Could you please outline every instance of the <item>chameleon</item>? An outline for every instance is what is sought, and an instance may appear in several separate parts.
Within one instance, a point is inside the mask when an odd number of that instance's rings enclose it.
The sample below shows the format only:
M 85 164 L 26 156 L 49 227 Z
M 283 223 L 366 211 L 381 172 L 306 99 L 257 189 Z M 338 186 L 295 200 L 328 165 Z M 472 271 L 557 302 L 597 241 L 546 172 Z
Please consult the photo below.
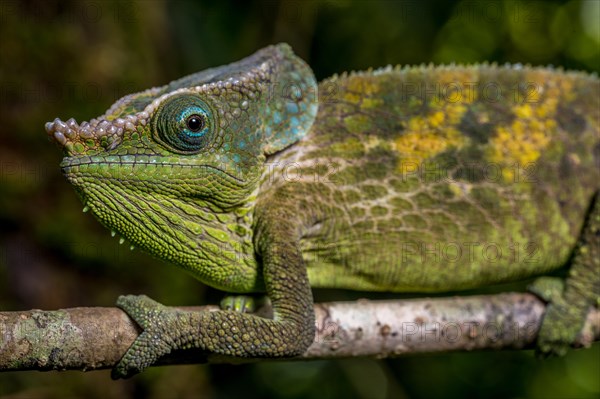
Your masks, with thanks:
M 262 293 L 272 302 L 273 317 L 260 317 L 240 310 L 235 298 L 220 310 L 208 312 L 169 308 L 145 296 L 120 296 L 117 303 L 143 330 L 113 370 L 112 378 L 125 378 L 140 372 L 171 351 L 191 348 L 232 357 L 291 357 L 304 353 L 315 334 L 312 287 L 330 287 L 364 291 L 437 292 L 461 290 L 539 275 L 570 265 L 570 273 L 564 281 L 542 277 L 533 289 L 550 301 L 539 336 L 538 349 L 542 354 L 562 354 L 578 334 L 590 306 L 597 305 L 600 297 L 600 165 L 599 78 L 592 74 L 541 67 L 491 64 L 393 67 L 334 75 L 318 84 L 311 69 L 287 44 L 271 45 L 237 62 L 203 71 L 120 99 L 101 116 L 85 122 L 56 119 L 45 126 L 48 135 L 66 153 L 60 167 L 90 213 L 123 240 L 181 268 L 200 281 L 234 295 Z

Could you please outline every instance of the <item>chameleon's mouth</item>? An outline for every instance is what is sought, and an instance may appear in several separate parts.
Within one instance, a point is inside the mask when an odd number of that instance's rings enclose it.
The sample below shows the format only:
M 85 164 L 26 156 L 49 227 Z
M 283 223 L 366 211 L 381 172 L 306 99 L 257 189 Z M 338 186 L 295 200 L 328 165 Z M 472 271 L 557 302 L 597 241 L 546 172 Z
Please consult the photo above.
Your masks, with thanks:
M 232 184 L 244 185 L 248 182 L 241 176 L 209 164 L 195 164 L 193 160 L 181 160 L 177 162 L 167 161 L 162 157 L 145 155 L 119 155 L 99 156 L 65 156 L 60 163 L 62 173 L 72 183 L 76 184 L 76 177 L 87 176 L 125 181 L 130 180 L 151 180 L 156 181 L 171 180 L 173 175 L 177 175 L 176 170 L 187 171 L 195 171 L 197 177 L 201 177 L 205 175 L 220 176 Z

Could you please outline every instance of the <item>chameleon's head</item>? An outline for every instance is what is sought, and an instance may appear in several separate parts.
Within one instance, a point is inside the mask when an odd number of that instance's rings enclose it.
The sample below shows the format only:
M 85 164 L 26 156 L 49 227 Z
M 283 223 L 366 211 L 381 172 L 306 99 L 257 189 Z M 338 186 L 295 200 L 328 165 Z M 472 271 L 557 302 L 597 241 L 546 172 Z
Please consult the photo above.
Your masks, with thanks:
M 87 187 L 106 179 L 152 194 L 158 192 L 180 196 L 202 197 L 216 205 L 230 206 L 241 200 L 260 173 L 265 156 L 289 146 L 304 136 L 312 124 L 317 110 L 315 79 L 309 67 L 291 51 L 287 44 L 268 47 L 236 63 L 203 71 L 180 79 L 169 84 L 124 97 L 116 102 L 103 116 L 79 124 L 72 118 L 64 122 L 57 118 L 45 125 L 48 135 L 63 148 L 66 154 L 61 166 L 65 175 L 86 195 Z
M 317 85 L 311 70 L 286 44 L 266 48 L 236 63 L 203 71 L 180 79 L 167 85 L 127 96 L 119 100 L 103 116 L 78 124 L 73 118 L 64 122 L 57 118 L 45 125 L 48 135 L 64 149 L 66 155 L 61 164 L 63 172 L 80 194 L 86 206 L 106 225 L 117 230 L 115 219 L 122 219 L 126 209 L 131 207 L 150 208 L 179 208 L 181 213 L 193 212 L 190 208 L 200 205 L 216 212 L 235 208 L 246 201 L 256 187 L 267 155 L 285 148 L 303 137 L 312 125 L 317 109 Z

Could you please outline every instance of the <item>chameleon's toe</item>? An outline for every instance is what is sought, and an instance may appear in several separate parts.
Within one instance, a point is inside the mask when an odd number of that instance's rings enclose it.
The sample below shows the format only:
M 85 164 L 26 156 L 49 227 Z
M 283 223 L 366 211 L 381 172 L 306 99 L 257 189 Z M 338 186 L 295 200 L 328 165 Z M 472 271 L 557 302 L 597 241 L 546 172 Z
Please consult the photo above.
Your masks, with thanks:
M 540 277 L 533 282 L 527 289 L 548 303 L 546 310 L 538 336 L 536 348 L 536 355 L 541 358 L 556 356 L 562 356 L 566 354 L 568 350 L 575 341 L 582 327 L 585 315 L 578 306 L 574 306 L 566 301 L 564 295 L 565 283 L 564 279 L 553 277 Z
M 560 283 L 552 279 L 548 278 L 532 290 L 544 299 L 551 301 L 547 305 L 537 340 L 536 355 L 543 358 L 555 356 L 564 356 L 576 341 L 584 325 L 587 314 L 588 308 L 585 304 L 573 303 L 565 297 L 563 288 L 564 284 Z M 545 290 L 539 291 L 535 290 L 541 287 L 545 287 Z
M 137 296 L 129 295 L 118 297 L 117 306 L 123 310 L 144 330 L 136 339 L 119 362 L 112 371 L 111 375 L 112 379 L 128 378 L 142 371 L 154 363 L 162 356 L 172 352 L 172 340 L 167 332 L 176 324 L 176 311 L 165 306 L 143 295 Z
M 241 313 L 250 313 L 254 312 L 257 308 L 258 302 L 254 297 L 245 295 L 232 295 L 224 297 L 220 303 L 221 309 L 226 310 L 230 310 L 235 311 Z
M 579 334 L 581 324 L 577 319 L 577 315 L 571 314 L 568 308 L 559 302 L 555 302 L 548 305 L 537 340 L 536 355 L 543 358 L 548 357 L 565 355 Z

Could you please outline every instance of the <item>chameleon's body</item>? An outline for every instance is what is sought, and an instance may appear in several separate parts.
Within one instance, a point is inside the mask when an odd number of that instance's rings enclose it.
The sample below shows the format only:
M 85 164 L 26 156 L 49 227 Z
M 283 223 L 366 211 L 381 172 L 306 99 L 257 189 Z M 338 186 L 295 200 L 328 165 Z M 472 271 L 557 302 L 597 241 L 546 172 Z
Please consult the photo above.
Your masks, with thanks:
M 384 291 L 440 291 L 474 287 L 543 273 L 567 264 L 579 239 L 582 264 L 576 291 L 598 291 L 598 266 L 594 244 L 580 239 L 588 213 L 593 214 L 589 229 L 597 229 L 597 207 L 589 211 L 600 185 L 599 79 L 582 73 L 566 73 L 540 68 L 486 66 L 389 69 L 332 77 L 317 87 L 311 70 L 284 45 L 270 47 L 238 63 L 192 75 L 162 87 L 125 97 L 91 124 L 54 121 L 46 129 L 67 151 L 62 170 L 79 191 L 85 204 L 100 221 L 139 247 L 185 268 L 201 281 L 232 293 L 266 292 L 274 305 L 274 321 L 231 311 L 192 313 L 167 309 L 144 297 L 123 297 L 119 303 L 146 331 L 125 356 L 115 375 L 126 375 L 146 367 L 171 349 L 193 346 L 220 353 L 243 356 L 287 356 L 301 353 L 313 339 L 312 286 Z M 580 292 L 579 309 L 592 303 L 598 292 Z M 152 341 L 151 334 L 160 336 L 159 343 Z

